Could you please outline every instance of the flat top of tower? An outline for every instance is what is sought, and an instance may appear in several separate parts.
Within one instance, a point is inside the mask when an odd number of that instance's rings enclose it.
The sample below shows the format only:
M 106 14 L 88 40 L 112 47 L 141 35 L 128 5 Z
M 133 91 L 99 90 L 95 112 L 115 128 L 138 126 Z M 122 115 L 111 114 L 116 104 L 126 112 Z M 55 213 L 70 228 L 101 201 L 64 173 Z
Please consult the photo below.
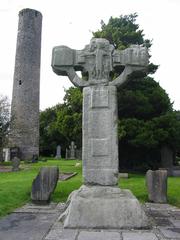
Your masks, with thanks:
M 23 16 L 24 14 L 28 14 L 37 16 L 41 16 L 42 18 L 42 16 L 41 12 L 38 11 L 34 9 L 26 8 L 24 10 L 23 8 L 20 12 L 19 10 L 19 16 Z

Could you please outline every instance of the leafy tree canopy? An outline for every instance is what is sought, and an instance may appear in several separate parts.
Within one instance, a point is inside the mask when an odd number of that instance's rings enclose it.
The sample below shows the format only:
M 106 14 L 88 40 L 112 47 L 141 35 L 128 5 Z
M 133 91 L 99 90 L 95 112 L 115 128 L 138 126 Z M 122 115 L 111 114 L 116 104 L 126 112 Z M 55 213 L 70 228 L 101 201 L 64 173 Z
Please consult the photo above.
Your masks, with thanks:
M 122 89 L 118 89 L 118 103 L 119 125 L 119 144 L 120 162 L 123 157 L 127 161 L 122 161 L 123 165 L 129 166 L 133 166 L 133 159 L 141 165 L 146 158 L 145 154 L 149 154 L 149 149 L 158 149 L 165 144 L 166 144 L 173 148 L 176 148 L 180 140 L 178 136 L 180 134 L 179 121 L 177 121 L 177 115 L 173 111 L 172 104 L 167 94 L 152 77 L 132 76 L 130 81 Z M 101 29 L 93 33 L 93 36 L 99 38 L 106 38 L 114 45 L 116 49 L 124 49 L 133 44 L 137 44 L 145 46 L 150 50 L 153 41 L 144 38 L 143 30 L 139 29 L 139 25 L 136 23 L 137 17 L 137 13 L 132 14 L 118 17 L 111 17 L 106 25 L 102 20 L 101 25 Z M 149 63 L 147 74 L 152 74 L 157 70 L 158 66 L 151 63 Z M 133 147 L 134 156 L 128 153 Z M 158 159 L 156 150 L 153 158 Z M 140 156 L 140 152 L 144 152 L 144 155 Z
M 57 144 L 60 144 L 62 148 L 63 153 L 65 156 L 65 149 L 69 146 L 70 142 L 74 140 L 79 148 L 81 147 L 82 143 L 82 94 L 80 89 L 72 87 L 65 91 L 64 104 L 59 104 L 54 107 L 46 109 L 40 113 L 40 150 L 41 154 L 49 155 L 50 154 L 55 154 Z
M 172 104 L 165 90 L 161 88 L 159 84 L 151 77 L 145 77 L 132 75 L 130 81 L 122 89 L 118 89 L 118 107 L 119 125 L 118 123 L 120 161 L 124 167 L 133 167 L 138 165 L 145 168 L 145 165 L 158 167 L 158 159 L 159 149 L 164 145 L 168 145 L 174 149 L 178 146 L 180 133 L 180 114 L 173 111 Z M 50 146 L 50 142 L 54 141 L 67 146 L 73 139 L 77 145 L 81 146 L 82 130 L 82 93 L 79 89 L 72 87 L 65 92 L 64 103 L 56 106 L 41 113 L 41 138 L 44 142 L 44 146 Z M 107 23 L 101 22 L 101 29 L 93 33 L 93 36 L 97 38 L 106 38 L 114 45 L 116 49 L 124 49 L 128 47 L 132 44 L 139 44 L 145 46 L 150 50 L 153 41 L 144 38 L 143 30 L 139 29 L 139 25 L 136 23 L 137 17 L 137 13 L 114 18 L 112 16 Z M 158 66 L 151 63 L 149 63 L 147 74 L 152 74 L 157 70 Z

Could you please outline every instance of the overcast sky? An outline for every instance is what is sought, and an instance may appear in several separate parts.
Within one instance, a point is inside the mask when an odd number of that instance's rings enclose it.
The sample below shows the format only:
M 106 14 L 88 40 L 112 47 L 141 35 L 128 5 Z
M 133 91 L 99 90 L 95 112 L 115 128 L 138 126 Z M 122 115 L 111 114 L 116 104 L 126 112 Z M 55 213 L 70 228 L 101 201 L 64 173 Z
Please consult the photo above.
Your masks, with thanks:
M 63 101 L 64 93 L 64 88 L 69 88 L 71 84 L 68 78 L 55 75 L 51 68 L 51 56 L 53 47 L 59 45 L 66 45 L 75 49 L 82 49 L 89 42 L 92 37 L 92 31 L 100 30 L 100 23 L 102 19 L 106 24 L 111 16 L 118 17 L 121 15 L 130 14 L 136 12 L 138 13 L 137 23 L 144 32 L 146 38 L 153 39 L 153 45 L 151 49 L 151 61 L 156 64 L 161 65 L 154 76 L 155 80 L 165 89 L 174 105 L 175 110 L 180 110 L 180 79 L 179 75 L 180 63 L 180 0 L 109 0 L 53 0 L 0 0 L 0 29 L 1 33 L 0 44 L 0 94 L 7 95 L 11 100 L 13 82 L 14 66 L 18 21 L 18 12 L 24 8 L 32 8 L 40 11 L 43 16 L 42 39 L 41 62 L 41 71 L 40 106 L 41 110 L 53 106 L 58 103 Z

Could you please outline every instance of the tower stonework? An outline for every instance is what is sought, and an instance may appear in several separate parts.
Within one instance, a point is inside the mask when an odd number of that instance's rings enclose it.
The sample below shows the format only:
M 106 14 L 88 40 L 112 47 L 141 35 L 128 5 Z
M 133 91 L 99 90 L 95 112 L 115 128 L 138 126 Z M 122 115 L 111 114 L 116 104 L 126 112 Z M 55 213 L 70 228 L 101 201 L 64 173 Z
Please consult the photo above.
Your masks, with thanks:
M 39 155 L 39 99 L 40 77 L 40 66 L 41 44 L 42 15 L 42 14 L 36 10 L 30 9 L 24 9 L 19 12 L 19 19 L 17 40 L 16 53 L 14 74 L 13 93 L 12 97 L 11 114 L 12 121 L 11 125 L 10 142 L 10 147 L 18 147 L 21 155 L 21 159 L 26 160 L 31 159 L 35 155 Z

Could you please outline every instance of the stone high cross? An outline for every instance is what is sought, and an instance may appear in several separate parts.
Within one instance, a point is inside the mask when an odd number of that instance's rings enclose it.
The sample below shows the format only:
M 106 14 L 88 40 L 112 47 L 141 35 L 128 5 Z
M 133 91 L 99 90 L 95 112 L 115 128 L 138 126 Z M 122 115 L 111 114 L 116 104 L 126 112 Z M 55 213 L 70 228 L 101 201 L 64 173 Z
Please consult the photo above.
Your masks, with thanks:
M 129 80 L 129 76 L 133 71 L 144 70 L 148 63 L 149 56 L 146 47 L 132 46 L 122 51 L 117 50 L 104 39 L 92 39 L 89 45 L 85 46 L 84 50 L 74 50 L 64 46 L 55 47 L 53 50 L 52 65 L 54 72 L 60 75 L 68 76 L 71 81 L 75 86 L 83 88 L 83 154 L 82 158 L 83 162 L 83 171 L 84 185 L 70 195 L 67 208 L 60 218 L 64 221 L 64 227 L 69 228 L 96 228 L 105 229 L 109 228 L 113 229 L 128 228 L 145 228 L 149 227 L 149 221 L 143 209 L 137 200 L 129 190 L 125 189 L 121 189 L 117 187 L 118 179 L 118 147 L 117 124 L 117 86 L 121 87 Z M 87 81 L 80 78 L 75 71 L 80 71 L 87 76 Z M 122 72 L 114 81 L 111 78 L 113 72 Z
M 83 88 L 83 172 L 84 183 L 88 185 L 97 185 L 110 186 L 117 185 L 118 177 L 118 147 L 117 124 L 117 87 L 122 85 L 128 81 L 130 74 L 135 71 L 144 70 L 148 63 L 149 56 L 146 48 L 140 46 L 134 45 L 124 50 L 115 50 L 108 40 L 99 38 L 99 39 L 94 38 L 83 50 L 74 50 L 64 46 L 58 46 L 53 49 L 52 66 L 54 72 L 59 75 L 68 76 L 71 81 L 75 86 Z M 110 77 L 112 72 L 121 71 L 122 72 L 113 82 Z M 76 71 L 80 71 L 88 77 L 87 81 L 82 79 L 77 75 Z

